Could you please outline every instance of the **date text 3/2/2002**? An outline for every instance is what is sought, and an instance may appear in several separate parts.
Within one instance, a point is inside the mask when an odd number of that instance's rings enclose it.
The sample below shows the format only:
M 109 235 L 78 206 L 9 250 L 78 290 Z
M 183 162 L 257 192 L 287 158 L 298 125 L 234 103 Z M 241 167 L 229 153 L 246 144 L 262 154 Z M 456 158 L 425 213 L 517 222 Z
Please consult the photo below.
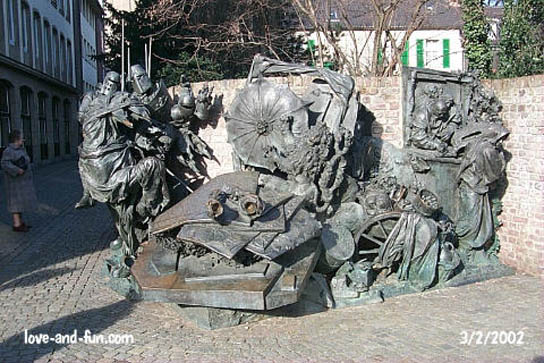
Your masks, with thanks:
M 468 331 L 463 330 L 460 334 L 460 345 L 465 345 L 524 345 L 524 331 L 487 331 L 488 332 L 478 330 Z

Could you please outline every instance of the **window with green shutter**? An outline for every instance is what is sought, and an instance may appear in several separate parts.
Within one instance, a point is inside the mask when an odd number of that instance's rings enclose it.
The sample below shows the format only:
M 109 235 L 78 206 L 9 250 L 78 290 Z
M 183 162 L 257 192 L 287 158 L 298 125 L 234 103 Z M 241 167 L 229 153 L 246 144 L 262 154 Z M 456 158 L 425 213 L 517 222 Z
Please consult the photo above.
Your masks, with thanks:
M 450 40 L 448 39 L 443 39 L 443 68 L 449 68 L 450 66 Z
M 409 64 L 409 41 L 407 40 L 405 44 L 405 51 L 402 53 L 401 58 L 401 63 L 406 66 L 410 65 Z
M 418 39 L 416 44 L 417 60 L 417 67 L 421 67 L 420 68 L 424 67 L 424 40 L 420 39 Z
M 383 64 L 383 54 L 381 49 L 378 49 L 377 60 L 378 64 L 381 65 Z

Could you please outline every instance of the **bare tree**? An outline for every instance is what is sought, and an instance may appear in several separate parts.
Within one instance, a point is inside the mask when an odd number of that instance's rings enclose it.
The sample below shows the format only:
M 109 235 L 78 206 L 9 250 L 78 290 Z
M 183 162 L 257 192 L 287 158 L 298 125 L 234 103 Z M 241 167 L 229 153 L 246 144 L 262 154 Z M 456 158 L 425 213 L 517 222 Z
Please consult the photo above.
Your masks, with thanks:
M 146 9 L 146 14 L 155 25 L 156 31 L 147 35 L 147 37 L 172 39 L 179 44 L 186 45 L 195 56 L 203 53 L 225 55 L 234 57 L 242 51 L 264 53 L 272 57 L 287 60 L 293 60 L 297 53 L 296 44 L 292 30 L 284 23 L 289 17 L 289 1 L 285 0 L 157 0 Z M 162 59 L 166 61 L 176 61 L 162 55 Z M 240 59 L 239 63 L 252 60 Z
M 183 51 L 192 55 L 191 60 L 204 56 L 229 68 L 240 68 L 240 75 L 250 63 L 253 54 L 258 53 L 286 61 L 305 62 L 314 56 L 313 63 L 322 67 L 326 60 L 333 60 L 337 68 L 355 77 L 365 75 L 386 76 L 392 74 L 398 67 L 407 41 L 412 33 L 419 28 L 430 13 L 426 5 L 428 0 L 189 0 L 139 0 L 139 10 L 146 21 L 139 20 L 143 39 L 151 37 L 167 46 L 153 46 L 153 56 L 162 62 L 173 63 L 188 62 L 187 57 L 180 59 L 172 50 Z M 317 50 L 314 55 L 302 49 L 302 39 L 315 36 Z
M 307 34 L 316 33 L 318 59 L 321 64 L 328 48 L 332 50 L 334 59 L 340 69 L 344 70 L 352 76 L 357 76 L 369 74 L 379 76 L 391 75 L 399 64 L 407 41 L 412 33 L 420 28 L 426 17 L 430 13 L 425 5 L 429 0 L 372 0 L 368 1 L 354 0 L 291 0 L 296 8 L 302 30 Z M 365 31 L 366 36 L 362 39 L 356 35 Z M 371 54 L 370 61 L 363 54 Z

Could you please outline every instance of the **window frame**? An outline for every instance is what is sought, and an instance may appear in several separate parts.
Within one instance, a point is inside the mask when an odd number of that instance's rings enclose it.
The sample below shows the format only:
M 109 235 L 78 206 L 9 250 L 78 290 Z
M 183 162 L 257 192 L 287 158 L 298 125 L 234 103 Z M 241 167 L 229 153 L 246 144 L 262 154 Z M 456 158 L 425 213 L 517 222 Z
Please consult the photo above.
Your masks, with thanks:
M 14 4 L 12 3 L 16 0 L 7 0 L 7 7 L 8 37 L 8 41 L 11 46 L 15 46 L 16 42 L 15 16 L 16 16 Z
M 47 103 L 48 95 L 42 92 L 38 94 L 38 112 L 40 135 L 40 142 L 41 156 L 41 160 L 45 160 L 49 159 L 48 148 L 48 128 L 47 107 Z
M 31 89 L 26 86 L 20 87 L 21 111 L 21 120 L 23 135 L 25 139 L 25 148 L 32 161 L 33 157 L 33 148 L 32 125 L 32 97 L 33 93 Z
M 40 12 L 34 11 L 32 15 L 32 31 L 34 35 L 33 39 L 34 55 L 35 59 L 39 59 L 41 56 L 42 52 L 40 48 L 40 36 L 39 36 L 41 32 L 41 17 L 39 13 Z
M 6 109 L 0 109 L 0 147 L 6 147 L 9 142 L 9 134 L 13 125 L 12 124 L 12 118 L 11 113 L 12 109 L 11 100 L 11 93 L 13 88 L 10 83 L 6 81 L 0 80 L 0 88 L 4 89 L 5 95 L 5 101 Z

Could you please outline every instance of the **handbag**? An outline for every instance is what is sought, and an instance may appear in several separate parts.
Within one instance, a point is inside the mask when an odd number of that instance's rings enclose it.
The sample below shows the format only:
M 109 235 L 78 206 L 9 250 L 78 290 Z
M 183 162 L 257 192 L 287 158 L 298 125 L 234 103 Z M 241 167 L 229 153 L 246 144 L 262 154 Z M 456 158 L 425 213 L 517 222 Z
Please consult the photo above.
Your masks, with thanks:
M 23 156 L 22 155 L 19 159 L 12 161 L 13 164 L 19 168 L 25 171 L 27 170 L 28 166 L 27 161 L 26 163 L 26 158 Z

